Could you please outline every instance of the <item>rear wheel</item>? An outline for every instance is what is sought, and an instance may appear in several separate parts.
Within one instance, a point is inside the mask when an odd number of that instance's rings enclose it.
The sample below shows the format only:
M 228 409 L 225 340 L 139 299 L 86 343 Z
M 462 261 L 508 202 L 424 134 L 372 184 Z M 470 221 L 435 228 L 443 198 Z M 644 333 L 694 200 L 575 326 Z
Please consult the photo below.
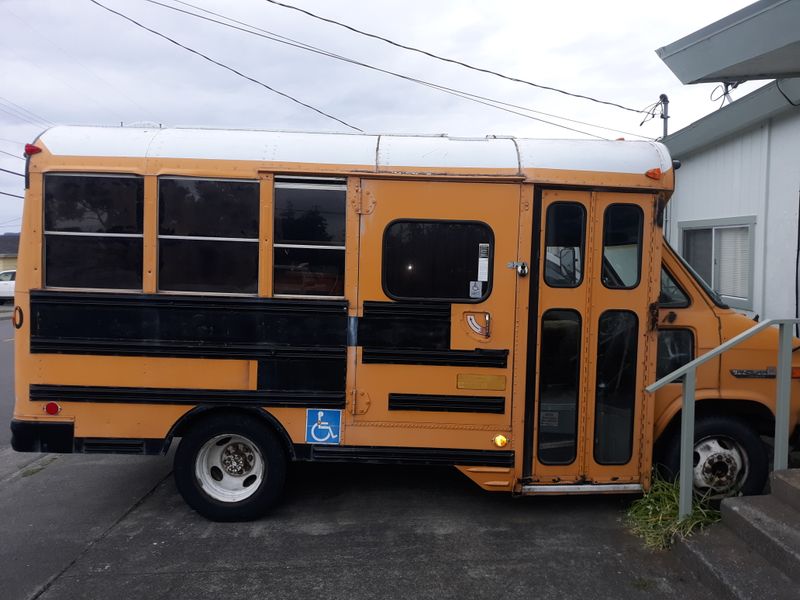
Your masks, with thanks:
M 177 487 L 187 504 L 204 516 L 214 521 L 242 521 L 255 519 L 263 515 L 278 499 L 283 488 L 286 471 L 286 458 L 284 450 L 273 431 L 257 419 L 243 415 L 225 415 L 206 419 L 196 424 L 182 439 L 175 456 L 174 475 Z
M 695 494 L 714 500 L 720 500 L 726 497 L 759 494 L 763 492 L 768 474 L 768 457 L 766 449 L 757 432 L 744 421 L 736 417 L 722 416 L 708 416 L 698 418 L 695 428 L 695 441 L 693 455 L 693 485 Z M 660 461 L 666 474 L 673 478 L 678 478 L 680 457 L 680 430 L 678 429 L 666 444 Z

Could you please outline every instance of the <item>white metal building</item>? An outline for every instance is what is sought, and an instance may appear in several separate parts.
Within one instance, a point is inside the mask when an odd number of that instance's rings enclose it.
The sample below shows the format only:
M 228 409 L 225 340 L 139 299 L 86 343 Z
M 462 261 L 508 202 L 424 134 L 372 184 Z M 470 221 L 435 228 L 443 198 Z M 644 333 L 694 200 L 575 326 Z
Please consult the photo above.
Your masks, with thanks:
M 800 1 L 761 1 L 657 51 L 664 61 L 686 83 L 705 81 L 735 82 L 750 79 L 782 77 L 664 139 L 674 159 L 683 164 L 676 174 L 676 190 L 669 208 L 664 230 L 668 240 L 731 306 L 764 317 L 798 317 L 800 238 L 800 77 Z

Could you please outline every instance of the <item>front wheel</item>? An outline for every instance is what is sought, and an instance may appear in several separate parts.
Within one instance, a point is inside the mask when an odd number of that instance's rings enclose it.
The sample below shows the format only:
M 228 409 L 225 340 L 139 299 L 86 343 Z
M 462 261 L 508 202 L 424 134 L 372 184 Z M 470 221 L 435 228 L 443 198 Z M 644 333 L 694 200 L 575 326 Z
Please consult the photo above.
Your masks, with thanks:
M 763 492 L 768 474 L 768 457 L 766 449 L 757 432 L 741 419 L 727 416 L 707 416 L 698 418 L 695 428 L 695 441 L 693 455 L 693 485 L 695 494 L 713 500 L 720 500 L 726 497 L 759 494 Z M 680 453 L 680 430 L 678 429 L 666 443 L 661 462 L 668 476 L 677 478 L 679 473 Z
M 177 488 L 187 503 L 200 514 L 214 521 L 244 521 L 259 518 L 276 502 L 283 488 L 286 472 L 286 456 L 276 435 L 259 420 L 243 415 L 225 415 L 217 417 L 209 417 L 195 425 L 181 441 L 174 459 L 174 475 Z

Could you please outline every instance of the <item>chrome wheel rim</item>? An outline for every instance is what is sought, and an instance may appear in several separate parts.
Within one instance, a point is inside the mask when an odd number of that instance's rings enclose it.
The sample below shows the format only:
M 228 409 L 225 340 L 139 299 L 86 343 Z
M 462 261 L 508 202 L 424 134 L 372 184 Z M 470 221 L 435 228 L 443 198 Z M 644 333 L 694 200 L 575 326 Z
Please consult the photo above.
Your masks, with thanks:
M 232 434 L 222 434 L 214 437 L 206 442 L 198 452 L 195 463 L 195 474 L 199 484 L 205 493 L 215 500 L 228 503 L 240 502 L 252 496 L 259 488 L 265 476 L 266 464 L 256 444 L 244 436 Z
M 727 497 L 739 495 L 749 473 L 749 463 L 747 454 L 742 446 L 735 440 L 726 436 L 712 436 L 699 440 L 694 446 L 694 484 L 695 492 L 710 499 L 721 499 Z

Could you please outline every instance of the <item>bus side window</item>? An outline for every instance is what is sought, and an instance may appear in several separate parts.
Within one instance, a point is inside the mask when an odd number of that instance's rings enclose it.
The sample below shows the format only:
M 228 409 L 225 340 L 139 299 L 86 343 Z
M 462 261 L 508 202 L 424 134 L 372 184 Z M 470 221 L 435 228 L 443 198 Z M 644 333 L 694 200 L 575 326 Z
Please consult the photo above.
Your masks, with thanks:
M 182 177 L 160 177 L 159 182 L 158 289 L 164 291 L 180 291 L 253 294 L 257 293 L 259 212 L 259 187 L 256 181 L 199 179 Z
M 582 204 L 567 202 L 558 202 L 549 206 L 547 211 L 546 228 L 546 247 L 544 271 L 545 282 L 552 287 L 578 287 L 583 279 L 584 250 L 586 222 L 586 211 Z
M 491 293 L 494 234 L 486 223 L 470 221 L 444 221 L 398 220 L 389 224 L 384 232 L 382 269 L 383 289 L 388 297 L 398 300 L 435 300 L 465 303 L 483 302 Z
M 143 263 L 143 222 L 144 188 L 142 177 L 126 175 L 72 174 L 45 174 L 44 182 L 44 283 L 49 287 L 141 290 Z
M 642 255 L 643 215 L 641 208 L 632 204 L 613 204 L 606 209 L 604 219 L 602 280 L 605 287 L 613 289 L 629 289 L 634 288 L 639 284 Z
M 275 296 L 344 296 L 346 197 L 346 181 L 341 179 L 276 177 L 274 193 L 274 243 L 273 247 L 274 265 L 273 287 Z
M 659 299 L 658 303 L 660 308 L 684 308 L 690 306 L 689 298 L 672 276 L 663 266 L 661 272 L 661 282 Z
M 692 331 L 685 329 L 660 329 L 658 333 L 657 366 L 656 380 L 660 379 L 694 359 L 694 337 Z M 677 382 L 683 382 L 682 376 Z

